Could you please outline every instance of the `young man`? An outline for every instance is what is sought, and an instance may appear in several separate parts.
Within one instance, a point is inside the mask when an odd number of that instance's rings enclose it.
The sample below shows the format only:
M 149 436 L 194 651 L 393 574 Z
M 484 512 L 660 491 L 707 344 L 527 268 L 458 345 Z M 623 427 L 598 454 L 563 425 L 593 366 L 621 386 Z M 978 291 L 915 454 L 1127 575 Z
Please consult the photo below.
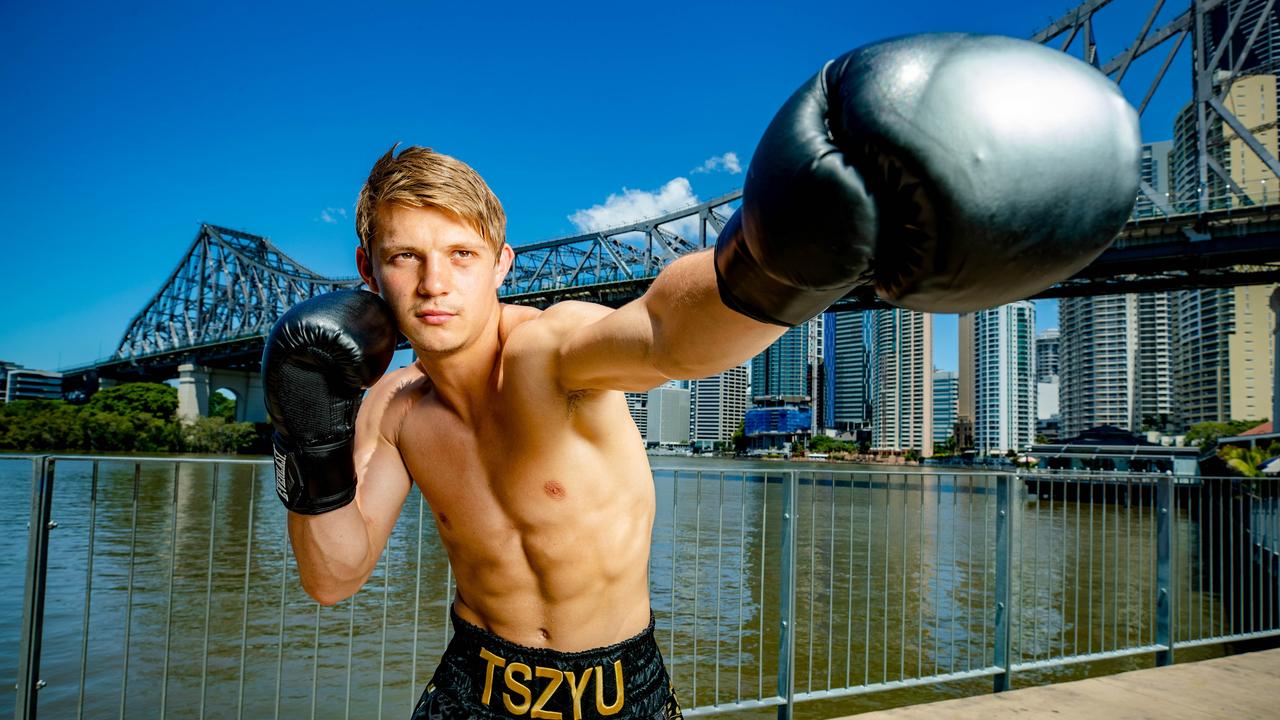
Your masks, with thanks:
M 792 97 L 767 130 L 748 172 L 742 208 L 721 232 L 715 249 L 686 255 L 667 266 L 642 297 L 618 309 L 570 301 L 541 310 L 500 304 L 496 295 L 513 262 L 500 203 L 476 173 L 458 160 L 418 147 L 387 153 L 375 164 L 358 201 L 356 263 L 369 290 L 321 296 L 289 311 L 272 334 L 264 360 L 269 410 L 277 428 L 277 480 L 303 585 L 321 603 L 334 603 L 355 593 L 371 574 L 413 482 L 429 503 L 458 582 L 452 617 L 456 633 L 414 717 L 663 718 L 680 716 L 653 633 L 646 576 L 655 500 L 650 468 L 621 391 L 644 391 L 673 378 L 703 378 L 741 363 L 860 283 L 875 282 L 881 295 L 910 308 L 953 311 L 1001 304 L 1069 276 L 1103 250 L 1127 217 L 1137 190 L 1137 119 L 1111 84 L 1089 67 L 1038 46 L 1000 38 L 935 36 L 891 41 L 836 60 Z M 968 105 L 989 91 L 1017 105 L 1019 130 Z M 383 377 L 398 332 L 407 337 L 417 361 Z M 989 87 L 1030 67 L 1036 78 L 1012 100 Z M 948 132 L 935 132 L 911 109 L 925 107 Z M 1006 272 L 1015 263 L 1034 263 L 1032 278 Z M 956 164 L 977 151 L 982 162 Z

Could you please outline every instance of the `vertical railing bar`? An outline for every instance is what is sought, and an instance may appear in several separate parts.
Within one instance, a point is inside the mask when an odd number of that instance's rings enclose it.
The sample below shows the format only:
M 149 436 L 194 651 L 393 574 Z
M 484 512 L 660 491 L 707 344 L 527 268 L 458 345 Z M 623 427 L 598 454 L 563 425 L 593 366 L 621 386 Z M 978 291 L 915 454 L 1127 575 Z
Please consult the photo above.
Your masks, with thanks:
M 1087 597 L 1089 603 L 1087 609 L 1087 652 L 1092 653 L 1093 608 L 1095 597 L 1093 590 L 1094 573 L 1093 568 L 1093 560 L 1095 553 L 1095 541 L 1097 537 L 1094 532 L 1094 508 L 1095 490 L 1091 478 L 1085 483 L 1088 488 L 1089 530 L 1090 539 L 1089 548 L 1088 577 L 1088 590 Z
M 883 585 L 887 601 L 890 583 L 889 560 L 891 554 L 890 525 L 891 502 L 889 473 L 885 473 L 885 507 L 883 524 L 884 528 L 884 580 Z M 886 602 L 882 610 L 882 682 L 888 682 L 889 614 Z
M 677 503 L 679 470 L 674 470 L 672 482 L 672 527 L 671 536 L 672 540 L 671 559 L 670 610 L 671 621 L 669 651 L 669 656 L 673 665 L 676 661 L 675 649 L 676 619 L 676 604 L 675 597 L 677 557 L 678 553 L 677 522 Z M 676 674 L 673 666 L 672 675 Z M 696 704 L 696 698 L 693 698 L 694 704 Z
M 866 590 L 866 603 L 864 611 L 865 622 L 864 651 L 864 685 L 869 684 L 871 619 L 872 597 L 871 569 L 872 563 L 872 525 L 874 498 L 873 485 L 874 473 L 869 473 L 867 487 L 866 545 L 866 575 L 864 583 Z
M 777 710 L 778 720 L 790 720 L 794 707 L 795 602 L 796 592 L 795 562 L 796 558 L 795 508 L 798 491 L 797 472 L 789 471 L 784 474 L 784 489 L 782 515 L 783 524 L 782 533 L 780 608 L 780 622 L 782 634 L 779 645 L 778 695 L 784 700 Z
M 989 545 L 991 538 L 990 520 L 991 516 L 990 507 L 990 480 L 988 476 L 982 476 L 985 500 L 982 510 L 983 522 L 983 544 L 982 561 L 983 565 L 982 580 L 982 596 L 985 602 L 989 597 L 989 585 L 988 581 L 991 570 L 989 561 L 991 550 Z M 988 638 L 987 633 L 989 623 L 987 621 L 988 616 L 985 610 L 982 625 L 982 640 L 983 660 L 985 663 L 988 656 L 986 655 Z M 994 648 L 990 663 L 994 666 Z
M 92 581 L 96 525 L 96 498 L 100 469 L 100 461 L 95 459 L 92 463 L 91 478 L 91 489 L 89 505 L 89 525 L 87 547 L 85 596 L 83 613 L 80 664 L 80 672 L 77 701 L 77 719 L 83 718 L 87 663 L 87 651 L 91 613 Z M 163 718 L 163 689 L 162 692 L 162 705 L 161 718 Z M 167 645 L 166 647 L 166 669 L 167 667 Z M 162 676 L 167 680 L 167 672 Z
M 739 481 L 739 501 L 740 513 L 739 536 L 739 578 L 737 635 L 738 649 L 737 656 L 735 700 L 742 701 L 742 696 L 743 639 L 744 633 L 743 621 L 744 613 L 744 591 L 749 586 L 746 580 L 745 547 L 746 532 L 745 528 L 747 484 L 745 474 Z
M 906 675 L 905 668 L 906 627 L 907 623 L 907 604 L 906 600 L 908 571 L 907 538 L 907 523 L 908 505 L 907 477 L 904 473 L 900 478 L 901 490 L 903 501 L 901 515 L 902 534 L 901 541 L 902 550 L 900 607 L 899 624 L 900 629 L 899 648 L 899 678 L 905 680 Z
M 722 561 L 724 540 L 723 533 L 724 488 L 724 470 L 718 471 L 719 479 L 717 555 L 716 592 L 716 642 L 713 705 L 719 705 L 720 685 L 721 625 L 722 589 L 723 581 Z
M 165 718 L 167 708 L 167 685 L 171 645 L 171 626 L 173 606 L 173 590 L 175 582 L 178 518 L 179 470 L 180 463 L 176 462 L 172 465 L 171 480 L 173 486 L 172 501 L 171 549 L 166 607 L 165 640 L 165 648 L 162 673 L 160 707 L 159 718 Z
M 213 551 L 215 538 L 218 484 L 220 466 L 214 463 L 211 497 L 209 538 L 207 554 L 206 593 L 206 603 L 204 621 L 200 703 L 198 717 L 204 718 L 205 694 L 206 696 L 210 614 L 212 595 Z
M 973 621 L 972 593 L 973 551 L 973 533 L 974 529 L 973 514 L 973 475 L 965 475 L 966 483 L 966 587 L 965 593 L 966 609 L 966 671 L 973 671 L 973 639 L 971 630 Z M 959 475 L 953 475 L 953 482 L 958 487 Z
M 810 483 L 810 508 L 811 512 L 809 525 L 810 531 L 810 549 L 808 595 L 808 623 L 806 643 L 807 647 L 807 673 L 805 690 L 810 692 L 813 688 L 812 678 L 814 645 L 815 639 L 813 628 L 814 619 L 816 551 L 817 537 L 816 512 L 817 484 L 816 473 L 809 473 Z M 801 472 L 797 475 L 802 478 L 806 473 Z
M 1171 628 L 1172 568 L 1173 561 L 1172 548 L 1173 495 L 1172 476 L 1160 476 L 1158 480 L 1156 504 L 1158 505 L 1157 524 L 1156 612 L 1155 625 L 1155 640 L 1157 644 L 1163 644 L 1167 649 L 1156 653 L 1156 666 L 1170 665 L 1173 660 L 1173 645 Z
M 1134 506 L 1131 475 L 1125 474 L 1125 541 L 1123 549 L 1125 558 L 1124 601 L 1126 612 L 1126 617 L 1132 617 L 1132 613 L 1128 611 L 1132 607 L 1131 594 L 1133 588 L 1132 567 L 1133 544 L 1132 529 Z M 1123 624 L 1124 636 L 1124 645 L 1126 649 L 1132 646 L 1131 630 L 1134 623 L 1127 622 Z M 1139 513 L 1141 509 L 1140 501 L 1137 505 Z M 1119 617 L 1119 609 L 1117 608 L 1117 621 Z
M 1112 488 L 1105 482 L 1101 482 L 1104 506 L 1101 510 L 1101 530 L 1102 546 L 1100 556 L 1101 575 L 1100 588 L 1101 592 L 1100 601 L 1100 651 L 1107 651 L 1108 628 L 1107 619 L 1107 608 L 1109 604 L 1107 591 L 1108 565 L 1108 551 L 1110 547 L 1110 537 L 1107 526 L 1108 510 L 1109 506 L 1107 500 L 1109 492 Z
M 32 477 L 28 526 L 28 541 L 24 583 L 23 608 L 15 702 L 15 719 L 36 718 L 38 703 L 36 695 L 40 687 L 40 660 L 43 630 L 43 617 L 47 576 L 48 540 L 52 501 L 53 473 L 49 467 L 52 462 L 47 456 L 32 457 Z
M 415 707 L 418 695 L 416 689 L 416 666 L 419 625 L 422 566 L 422 533 L 424 517 L 424 497 L 419 491 L 417 539 L 415 567 L 415 579 L 413 627 L 411 648 L 410 697 L 410 712 Z
M 1227 568 L 1227 580 L 1230 584 L 1226 592 L 1231 601 L 1226 604 L 1227 620 L 1225 634 L 1235 634 L 1237 625 L 1236 609 L 1239 599 L 1237 589 L 1237 579 L 1239 575 L 1236 565 L 1235 538 L 1236 529 L 1238 524 L 1236 520 L 1236 506 L 1233 486 L 1230 491 L 1226 497 L 1227 505 L 1227 513 L 1223 527 L 1226 536 Z M 1233 480 L 1231 485 L 1235 484 Z
M 290 542 L 288 532 L 287 516 L 285 522 L 281 524 L 282 535 L 281 542 L 281 567 L 279 629 L 277 652 L 277 672 L 274 703 L 274 719 L 278 720 L 279 716 L 282 684 L 283 656 L 286 600 L 286 584 L 288 573 L 288 555 Z
M 346 600 L 348 608 L 348 647 L 346 667 L 345 699 L 344 704 L 344 718 L 350 719 L 350 706 L 352 694 L 352 675 L 353 659 L 354 637 L 354 612 L 356 601 L 354 595 Z
M 1030 561 L 1032 580 L 1032 599 L 1033 607 L 1038 608 L 1047 602 L 1040 597 L 1040 556 L 1039 548 L 1042 531 L 1042 518 L 1039 488 L 1037 488 L 1035 506 L 1030 516 L 1034 523 L 1032 535 L 1033 550 Z M 1030 613 L 1031 636 L 1029 641 L 1032 649 L 1031 657 L 1036 661 L 1040 660 L 1040 641 L 1041 631 L 1039 613 L 1034 611 Z M 1022 611 L 1028 604 L 1024 601 L 1018 603 L 1019 630 L 1016 637 L 1018 648 L 1018 657 L 1025 657 L 1024 643 L 1028 642 L 1022 631 L 1021 623 L 1025 615 Z M 1025 552 L 1020 554 L 1020 570 L 1024 570 L 1028 562 Z M 1028 514 L 1022 511 L 1021 516 L 1025 524 Z
M 834 643 L 832 632 L 834 628 L 835 554 L 834 548 L 835 544 L 836 525 L 835 521 L 836 509 L 836 477 L 834 471 L 830 476 L 831 485 L 830 500 L 829 547 L 829 573 L 827 599 L 828 603 L 828 622 L 825 635 L 827 642 L 827 690 L 832 689 L 832 663 Z
M 315 720 L 317 702 L 318 684 L 319 645 L 321 606 L 317 601 L 314 605 L 315 609 L 314 618 L 313 645 L 313 668 L 312 687 L 310 709 L 310 716 L 311 720 Z
M 764 472 L 764 482 L 760 484 L 760 546 L 760 596 L 759 627 L 754 637 L 759 638 L 759 646 L 755 651 L 760 660 L 764 660 L 764 609 L 765 605 L 764 588 L 764 566 L 769 564 L 764 561 L 765 551 L 768 547 L 769 537 L 769 474 Z M 756 697 L 764 697 L 764 662 L 756 662 L 755 666 L 756 680 L 760 686 L 756 690 Z M 742 476 L 742 482 L 746 482 L 745 472 Z M 676 566 L 674 561 L 671 566 Z
M 246 548 L 244 582 L 242 598 L 242 629 L 237 704 L 237 719 L 243 717 L 244 674 L 247 639 L 247 628 L 249 577 L 250 577 L 252 552 L 256 490 L 256 482 L 258 466 L 254 465 L 251 471 L 247 528 L 248 534 Z
M 1121 585 L 1120 568 L 1123 549 L 1122 545 L 1125 541 L 1121 538 L 1123 521 L 1117 516 L 1114 523 L 1115 547 L 1112 565 L 1113 571 L 1112 596 L 1115 606 L 1112 610 L 1112 649 L 1122 649 L 1120 638 L 1120 603 Z M 1109 477 L 1116 490 L 1116 505 L 1119 506 L 1119 484 L 1114 477 Z M 1127 496 L 1125 500 L 1124 517 L 1126 521 L 1128 517 Z
M 1011 683 L 1012 655 L 1010 645 L 1011 575 L 1012 525 L 1011 508 L 1011 484 L 1008 474 L 1002 474 L 997 477 L 996 577 L 996 610 L 994 664 L 1002 670 L 993 677 L 993 691 L 998 692 L 1009 690 Z
M 389 537 L 383 551 L 382 566 L 384 585 L 380 659 L 379 676 L 378 711 L 378 717 L 381 718 L 384 699 L 385 679 L 386 634 L 389 600 L 389 581 L 391 573 L 391 555 L 390 551 L 392 539 Z
M 1050 482 L 1049 487 L 1049 530 L 1046 540 L 1048 544 L 1048 574 L 1046 581 L 1047 598 L 1045 607 L 1053 609 L 1055 600 L 1053 596 L 1054 566 L 1054 538 L 1056 534 L 1056 529 L 1055 486 Z M 1046 637 L 1046 659 L 1052 658 L 1054 654 L 1052 645 Z M 1065 629 L 1065 623 L 1060 623 L 1060 632 Z M 1065 591 L 1062 596 L 1062 601 L 1065 607 Z M 1065 577 L 1065 567 L 1062 573 Z M 1065 617 L 1065 611 L 1061 614 Z
M 1080 488 L 1079 484 L 1066 479 L 1065 482 L 1069 482 L 1075 493 L 1075 499 L 1073 505 L 1073 511 L 1076 523 L 1075 532 L 1076 543 L 1074 557 L 1073 585 L 1074 589 L 1073 614 L 1073 625 L 1072 654 L 1079 654 L 1079 631 L 1080 615 L 1079 611 L 1080 567 L 1081 525 Z
M 1247 541 L 1249 546 L 1245 556 L 1249 589 L 1245 601 L 1249 610 L 1247 616 L 1247 626 L 1244 628 L 1245 632 L 1253 632 L 1256 628 L 1254 621 L 1256 610 L 1254 590 L 1254 556 L 1255 541 L 1256 535 L 1253 531 L 1253 493 L 1245 493 L 1246 506 L 1242 510 L 1241 530 L 1248 526 L 1249 530 Z M 1246 539 L 1242 534 L 1242 544 Z
M 918 495 L 917 550 L 917 577 L 921 580 L 925 577 L 923 556 L 924 540 L 924 510 L 925 476 L 921 475 Z M 917 598 L 917 645 L 916 649 L 917 661 L 916 677 L 921 677 L 923 673 L 923 609 L 924 603 L 919 600 L 921 587 L 917 584 L 916 592 Z M 935 478 L 935 493 L 940 493 L 941 481 Z M 935 565 L 934 576 L 936 579 L 939 571 Z M 939 610 L 935 604 L 935 613 Z
M 141 463 L 135 462 L 135 467 L 132 496 L 130 552 L 126 605 L 125 629 L 124 633 L 122 681 L 120 704 L 120 716 L 121 720 L 125 719 L 129 667 L 131 624 L 136 543 L 137 511 L 141 470 Z
M 952 553 L 950 571 L 954 577 L 958 577 L 958 557 L 956 545 L 957 537 L 955 522 L 958 512 L 958 499 L 954 482 L 950 493 L 952 500 L 951 515 L 952 521 L 951 526 L 948 530 Z M 959 634 L 956 630 L 957 619 L 955 610 L 950 611 L 951 623 L 951 636 L 949 640 L 949 671 L 954 673 L 957 654 L 956 647 L 956 639 Z M 954 607 L 958 604 L 953 596 L 950 603 Z
M 1226 634 L 1224 630 L 1226 623 L 1226 610 L 1224 600 L 1226 594 L 1224 581 L 1225 573 L 1223 553 L 1222 530 L 1222 508 L 1221 489 L 1216 489 L 1211 496 L 1214 506 L 1210 510 L 1210 527 L 1212 533 L 1217 515 L 1217 530 L 1210 539 L 1211 544 L 1210 552 L 1216 578 L 1215 587 L 1217 591 L 1212 599 L 1216 603 L 1217 627 L 1211 631 L 1218 635 Z M 1218 487 L 1226 482 L 1218 482 Z
M 695 473 L 695 525 L 694 544 L 695 554 L 694 558 L 693 599 L 693 621 L 692 626 L 693 636 L 691 666 L 693 675 L 692 680 L 692 697 L 696 706 L 698 695 L 698 657 L 699 615 L 700 551 L 701 539 L 700 525 L 702 490 L 702 471 L 698 469 Z
M 851 473 L 849 488 L 849 568 L 847 584 L 846 627 L 846 674 L 845 687 L 849 687 L 851 683 L 853 602 L 854 549 L 854 525 L 853 521 L 854 507 L 855 481 L 857 474 Z
M 849 573 L 845 587 L 845 686 L 847 689 L 854 678 L 854 629 L 854 485 L 854 479 L 859 476 L 850 472 L 849 477 Z

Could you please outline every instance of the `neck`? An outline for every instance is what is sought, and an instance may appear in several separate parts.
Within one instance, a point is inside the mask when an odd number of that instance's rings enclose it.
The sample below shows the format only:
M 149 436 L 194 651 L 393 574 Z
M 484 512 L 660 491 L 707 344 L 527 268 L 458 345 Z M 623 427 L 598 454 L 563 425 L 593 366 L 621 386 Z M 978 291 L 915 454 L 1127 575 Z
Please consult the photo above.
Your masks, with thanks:
M 468 423 L 477 409 L 487 405 L 496 386 L 496 373 L 502 348 L 499 332 L 499 312 L 494 312 L 478 339 L 469 345 L 449 353 L 415 353 L 419 363 L 430 378 L 435 394 L 442 404 L 452 410 Z

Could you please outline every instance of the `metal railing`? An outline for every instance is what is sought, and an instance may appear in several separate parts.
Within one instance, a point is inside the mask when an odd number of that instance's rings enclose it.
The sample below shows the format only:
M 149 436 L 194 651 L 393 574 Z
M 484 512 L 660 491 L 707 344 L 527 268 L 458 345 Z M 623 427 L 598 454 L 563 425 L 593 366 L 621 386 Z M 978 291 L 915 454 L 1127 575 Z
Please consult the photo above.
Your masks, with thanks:
M 870 693 L 913 688 L 940 700 L 938 684 L 974 693 L 972 680 L 989 677 L 992 689 L 1078 677 L 1083 663 L 1110 661 L 1107 670 L 1172 662 L 1175 649 L 1279 636 L 1280 518 L 1276 480 L 1132 474 L 777 470 L 708 466 L 654 470 L 657 507 L 650 566 L 651 596 L 661 645 L 686 715 L 791 713 L 798 702 L 830 701 L 834 716 Z M 14 558 L 25 556 L 25 592 L 19 621 L 13 592 L 0 601 L 0 629 L 19 640 L 13 665 L 0 660 L 0 672 L 16 677 L 15 716 L 100 717 L 406 717 L 448 641 L 452 576 L 421 496 L 411 495 L 377 570 L 359 594 L 332 607 L 320 607 L 299 589 L 268 462 L 191 458 L 11 456 L 0 459 L 0 499 L 14 500 L 15 479 L 31 477 L 30 520 L 24 546 L 15 527 L 1 526 Z

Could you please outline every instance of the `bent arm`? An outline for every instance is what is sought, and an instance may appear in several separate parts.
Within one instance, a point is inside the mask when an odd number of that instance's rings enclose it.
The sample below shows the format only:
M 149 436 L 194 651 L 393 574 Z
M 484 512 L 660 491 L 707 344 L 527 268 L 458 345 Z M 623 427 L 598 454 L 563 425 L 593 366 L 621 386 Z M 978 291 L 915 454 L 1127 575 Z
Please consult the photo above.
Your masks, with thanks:
M 395 427 L 398 423 L 393 410 L 398 383 L 393 372 L 369 390 L 357 418 L 353 449 L 357 481 L 354 503 L 317 516 L 289 512 L 288 529 L 303 588 L 312 598 L 324 605 L 334 604 L 356 593 L 367 580 L 376 565 L 407 496 L 411 480 L 393 440 Z
M 562 384 L 568 389 L 611 389 L 636 391 L 650 389 L 669 379 L 695 379 L 710 376 L 749 360 L 782 335 L 787 328 L 756 321 L 725 306 L 719 294 L 711 248 L 679 258 L 662 271 L 644 295 L 615 311 L 590 305 L 593 311 L 578 310 L 585 316 L 581 325 L 567 332 L 561 347 L 559 367 Z

